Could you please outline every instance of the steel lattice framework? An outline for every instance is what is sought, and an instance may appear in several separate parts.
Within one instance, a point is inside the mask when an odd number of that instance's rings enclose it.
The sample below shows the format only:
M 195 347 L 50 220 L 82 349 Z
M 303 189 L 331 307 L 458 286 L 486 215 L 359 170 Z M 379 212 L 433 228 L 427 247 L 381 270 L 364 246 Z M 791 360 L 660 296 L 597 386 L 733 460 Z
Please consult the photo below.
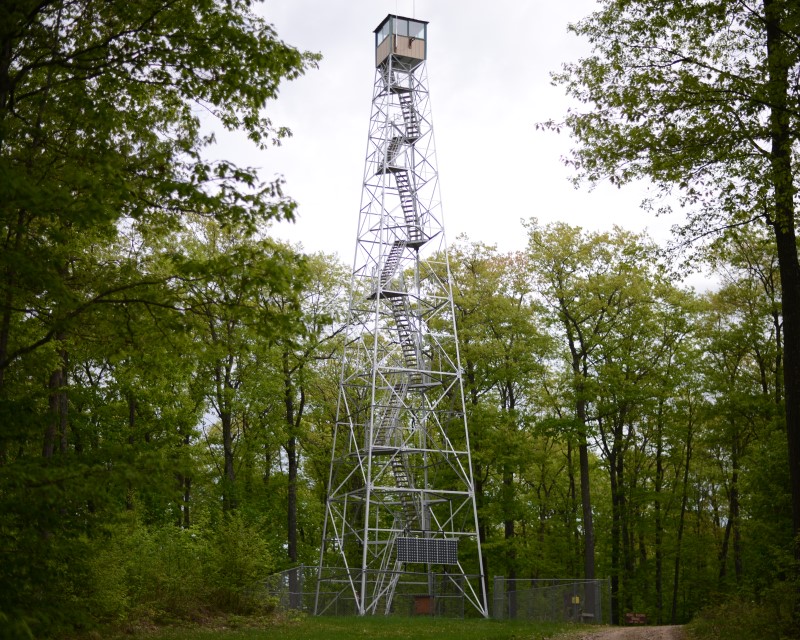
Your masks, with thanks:
M 338 598 L 352 601 L 355 614 L 390 613 L 399 594 L 430 598 L 428 606 L 437 606 L 432 598 L 446 592 L 469 602 L 483 617 L 488 614 L 477 525 L 477 515 L 450 275 L 444 231 L 425 58 L 428 23 L 390 15 L 376 31 L 376 70 L 355 255 L 351 282 L 347 342 L 344 349 L 315 610 L 319 615 L 331 611 Z

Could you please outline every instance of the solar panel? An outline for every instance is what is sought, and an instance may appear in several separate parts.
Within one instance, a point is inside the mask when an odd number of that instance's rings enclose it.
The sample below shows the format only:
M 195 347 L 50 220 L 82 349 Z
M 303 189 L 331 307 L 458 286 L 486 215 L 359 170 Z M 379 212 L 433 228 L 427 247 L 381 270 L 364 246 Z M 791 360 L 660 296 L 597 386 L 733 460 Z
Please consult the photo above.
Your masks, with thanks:
M 458 561 L 457 539 L 408 538 L 396 538 L 397 561 L 413 563 L 456 565 Z

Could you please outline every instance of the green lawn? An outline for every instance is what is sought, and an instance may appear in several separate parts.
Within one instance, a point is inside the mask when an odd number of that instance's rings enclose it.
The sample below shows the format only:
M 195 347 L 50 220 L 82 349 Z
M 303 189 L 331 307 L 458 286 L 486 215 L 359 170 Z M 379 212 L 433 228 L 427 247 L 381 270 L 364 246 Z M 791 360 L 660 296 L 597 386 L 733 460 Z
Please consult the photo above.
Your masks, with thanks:
M 145 637 L 150 640 L 323 640 L 396 639 L 477 640 L 543 640 L 557 637 L 566 638 L 587 627 L 580 625 L 558 624 L 538 624 L 519 621 L 507 621 L 416 618 L 303 617 L 295 620 L 269 621 L 259 628 L 253 626 L 251 621 L 234 621 L 227 625 L 217 625 L 212 629 L 200 627 L 186 628 L 150 629 L 140 635 L 129 630 L 118 638 Z

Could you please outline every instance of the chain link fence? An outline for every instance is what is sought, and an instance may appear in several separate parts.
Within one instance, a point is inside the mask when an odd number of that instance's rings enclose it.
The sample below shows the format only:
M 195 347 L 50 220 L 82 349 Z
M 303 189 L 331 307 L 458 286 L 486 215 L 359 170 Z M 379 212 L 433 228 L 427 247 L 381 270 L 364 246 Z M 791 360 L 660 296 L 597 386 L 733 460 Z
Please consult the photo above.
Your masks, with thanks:
M 268 577 L 260 586 L 265 596 L 273 598 L 280 609 L 302 611 L 312 614 L 342 616 L 357 615 L 358 610 L 350 578 L 344 569 L 324 568 L 318 583 L 318 567 L 302 565 Z M 463 618 L 465 614 L 464 576 L 456 574 L 415 572 L 399 572 L 391 600 L 383 598 L 374 613 L 405 616 L 422 615 L 441 617 Z M 378 572 L 372 572 L 367 575 L 367 587 L 380 589 L 386 586 L 376 584 Z M 466 576 L 467 580 L 473 577 L 477 583 L 477 576 Z
M 610 580 L 509 579 L 496 575 L 493 586 L 493 617 L 497 619 L 520 619 L 544 622 L 577 622 L 602 624 L 605 620 L 609 620 Z
M 490 600 L 492 617 L 496 619 L 518 619 L 545 622 L 574 622 L 602 624 L 610 619 L 610 580 L 538 579 L 508 579 L 502 576 L 495 576 Z M 297 610 L 312 614 L 339 616 L 357 615 L 358 611 L 349 576 L 345 570 L 324 568 L 318 583 L 318 567 L 301 565 L 268 577 L 259 587 L 266 597 L 274 598 L 277 607 L 284 610 Z M 457 581 L 464 577 L 446 574 L 402 572 L 391 600 L 381 602 L 374 613 L 404 616 L 421 615 L 443 617 L 464 618 L 466 609 L 463 585 Z

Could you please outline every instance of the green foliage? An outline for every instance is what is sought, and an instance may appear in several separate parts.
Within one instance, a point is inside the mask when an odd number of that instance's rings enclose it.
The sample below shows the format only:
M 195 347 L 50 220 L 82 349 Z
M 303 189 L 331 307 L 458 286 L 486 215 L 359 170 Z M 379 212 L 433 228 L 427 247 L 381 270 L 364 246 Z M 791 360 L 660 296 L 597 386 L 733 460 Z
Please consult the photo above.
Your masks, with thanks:
M 773 591 L 760 601 L 738 597 L 729 598 L 719 604 L 704 608 L 687 627 L 687 636 L 692 640 L 726 640 L 732 638 L 739 640 L 786 640 L 800 637 L 800 633 L 793 621 L 793 609 L 798 599 L 796 587 L 789 584 L 779 583 Z
M 650 178 L 667 193 L 678 193 L 689 209 L 695 232 L 731 221 L 742 222 L 761 215 L 770 198 L 768 174 L 770 162 L 769 128 L 764 125 L 770 109 L 765 39 L 764 2 L 753 9 L 728 2 L 663 2 L 656 0 L 616 1 L 604 1 L 597 11 L 570 27 L 573 32 L 591 42 L 593 52 L 580 62 L 566 64 L 553 78 L 585 106 L 570 112 L 565 121 L 577 143 L 571 158 L 579 177 L 594 181 L 607 177 L 619 184 L 644 177 Z M 792 3 L 774 2 L 785 34 L 793 33 L 799 15 Z M 788 38 L 773 49 L 788 64 L 797 64 L 797 44 Z M 794 88 L 788 102 L 795 106 L 799 96 Z
M 800 351 L 800 273 L 795 230 L 798 175 L 795 153 L 799 136 L 795 122 L 800 93 L 791 79 L 800 67 L 800 48 L 794 36 L 800 20 L 797 2 L 771 0 L 748 5 L 723 1 L 606 0 L 590 15 L 569 28 L 590 43 L 591 53 L 553 76 L 580 105 L 567 114 L 563 123 L 545 123 L 546 129 L 567 126 L 576 143 L 568 162 L 576 170 L 575 179 L 593 182 L 607 179 L 619 185 L 643 179 L 655 185 L 656 192 L 671 197 L 664 210 L 677 200 L 685 211 L 685 222 L 677 232 L 696 247 L 711 239 L 710 262 L 721 268 L 724 288 L 709 300 L 708 324 L 698 334 L 706 367 L 701 376 L 709 406 L 700 429 L 700 459 L 694 462 L 697 539 L 713 539 L 718 550 L 716 572 L 711 561 L 700 559 L 698 585 L 715 582 L 720 590 L 740 588 L 748 581 L 741 554 L 751 515 L 742 510 L 741 485 L 757 466 L 751 449 L 766 440 L 783 413 L 793 521 L 780 509 L 781 544 L 790 544 L 800 522 L 800 362 L 796 356 Z M 774 561 L 767 551 L 753 563 L 774 576 Z M 786 486 L 777 489 L 778 505 L 785 505 Z M 679 523 L 685 523 L 687 502 L 682 500 Z M 664 480 L 663 465 L 656 476 Z M 716 491 L 724 486 L 724 498 Z
M 33 640 L 34 636 L 26 620 L 14 620 L 4 613 L 0 611 L 0 638 L 3 640 Z
M 219 610 L 240 614 L 253 614 L 263 603 L 263 595 L 258 588 L 259 582 L 272 573 L 275 568 L 262 532 L 266 528 L 264 523 L 254 524 L 246 522 L 244 518 L 235 514 L 225 517 L 221 525 L 209 534 L 208 544 L 202 564 L 209 591 L 210 603 Z
M 302 286 L 296 253 L 261 238 L 265 222 L 294 216 L 294 203 L 283 195 L 279 181 L 264 184 L 255 171 L 225 159 L 209 161 L 212 138 L 197 113 L 206 112 L 216 125 L 244 132 L 262 150 L 289 134 L 271 123 L 262 111 L 283 80 L 294 78 L 315 65 L 318 57 L 281 43 L 271 26 L 253 14 L 247 1 L 109 3 L 97 0 L 32 2 L 24 0 L 0 6 L 0 144 L 0 501 L 0 607 L 8 628 L 27 629 L 41 635 L 122 617 L 142 608 L 181 614 L 212 595 L 232 608 L 250 608 L 240 584 L 220 570 L 213 576 L 197 572 L 223 553 L 209 538 L 215 527 L 180 534 L 175 522 L 190 526 L 190 507 L 213 512 L 214 492 L 191 484 L 212 475 L 194 449 L 207 395 L 198 367 L 204 348 L 195 331 L 200 308 L 188 293 L 193 287 L 221 294 L 210 302 L 218 319 L 222 307 L 233 313 L 236 293 L 287 292 Z M 224 256 L 197 255 L 179 242 L 187 230 L 204 227 L 244 241 Z M 293 318 L 266 308 L 247 316 L 240 314 L 263 340 L 287 329 Z M 244 571 L 243 580 L 272 565 L 257 534 L 247 555 L 258 569 Z M 134 514 L 141 524 L 123 526 Z M 231 529 L 231 537 L 250 535 Z
M 92 615 L 91 624 L 107 624 L 120 621 L 190 619 L 207 612 L 252 615 L 267 606 L 258 587 L 258 582 L 273 571 L 273 563 L 263 532 L 266 527 L 249 523 L 237 515 L 226 516 L 217 526 L 200 526 L 184 529 L 173 525 L 147 526 L 133 519 L 118 525 L 89 549 L 86 578 L 80 598 Z
M 207 542 L 198 531 L 167 525 L 148 527 L 138 524 L 133 531 L 118 531 L 112 540 L 115 547 L 108 566 L 115 567 L 121 574 L 127 607 L 126 613 L 131 616 L 185 616 L 200 607 L 207 597 L 208 589 L 203 574 L 203 561 Z M 97 572 L 101 573 L 106 570 L 104 564 L 97 564 Z

